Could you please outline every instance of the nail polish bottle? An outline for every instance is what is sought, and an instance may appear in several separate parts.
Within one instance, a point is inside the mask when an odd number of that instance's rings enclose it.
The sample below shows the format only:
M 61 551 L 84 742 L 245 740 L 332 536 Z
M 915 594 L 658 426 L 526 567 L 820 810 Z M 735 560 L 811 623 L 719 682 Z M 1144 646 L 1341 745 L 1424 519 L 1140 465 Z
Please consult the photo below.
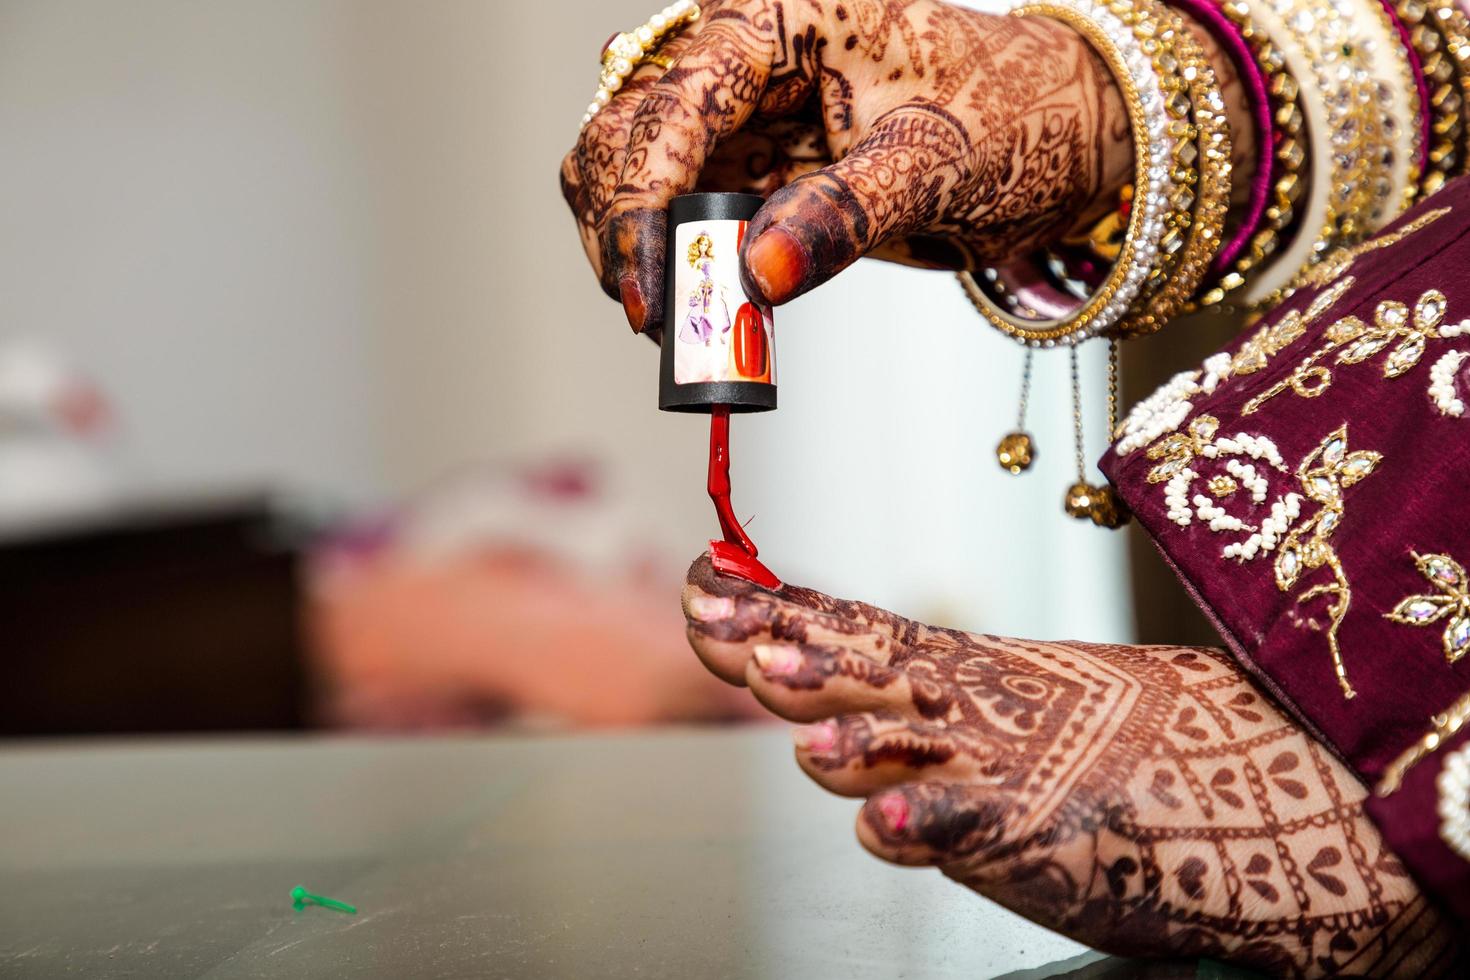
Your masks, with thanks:
M 770 308 L 750 301 L 740 284 L 740 250 L 748 222 L 765 202 L 760 196 L 737 193 L 701 193 L 678 196 L 669 203 L 665 280 L 665 321 L 660 364 L 659 408 L 666 411 L 709 412 L 716 405 L 728 406 L 731 412 L 767 411 L 777 408 L 773 324 Z

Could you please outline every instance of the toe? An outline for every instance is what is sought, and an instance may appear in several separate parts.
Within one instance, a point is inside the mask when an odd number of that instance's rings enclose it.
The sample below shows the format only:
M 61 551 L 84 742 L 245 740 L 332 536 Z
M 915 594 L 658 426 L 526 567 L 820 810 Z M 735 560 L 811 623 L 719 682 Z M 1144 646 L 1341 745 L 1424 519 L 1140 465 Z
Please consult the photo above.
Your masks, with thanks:
M 857 819 L 857 835 L 863 846 L 880 858 L 901 865 L 940 865 L 973 860 L 976 854 L 999 843 L 1004 830 L 1005 795 L 991 788 L 950 782 L 915 782 L 891 788 L 868 798 Z
M 928 694 L 928 683 L 920 683 L 918 692 L 905 670 L 885 665 L 849 648 L 824 644 L 778 644 L 753 644 L 743 677 L 758 701 L 775 714 L 790 721 L 809 722 L 844 714 L 868 711 L 888 711 L 916 719 L 922 717 L 922 710 L 940 701 Z
M 1009 769 L 1006 755 L 969 731 L 913 720 L 899 713 L 885 711 L 846 715 L 798 728 L 795 733 L 797 763 L 820 785 L 843 796 L 865 796 L 893 786 L 920 780 L 955 782 L 962 780 L 977 787 L 1001 785 Z
M 836 600 L 808 590 L 785 585 L 775 591 L 715 572 L 707 555 L 696 560 L 690 569 L 682 596 L 689 640 L 697 655 L 713 673 L 732 684 L 744 684 L 753 644 L 787 642 L 842 645 L 882 663 L 909 647 L 921 629 L 917 624 L 863 604 Z

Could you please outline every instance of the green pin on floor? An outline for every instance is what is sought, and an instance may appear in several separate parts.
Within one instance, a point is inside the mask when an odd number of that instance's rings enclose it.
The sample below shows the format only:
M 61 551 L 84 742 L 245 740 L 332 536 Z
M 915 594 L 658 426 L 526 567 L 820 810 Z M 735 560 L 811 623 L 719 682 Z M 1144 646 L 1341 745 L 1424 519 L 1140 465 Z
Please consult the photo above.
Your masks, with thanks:
M 357 914 L 357 908 L 345 902 L 311 893 L 302 886 L 298 885 L 290 891 L 294 909 L 299 911 L 309 904 L 313 904 L 349 914 Z

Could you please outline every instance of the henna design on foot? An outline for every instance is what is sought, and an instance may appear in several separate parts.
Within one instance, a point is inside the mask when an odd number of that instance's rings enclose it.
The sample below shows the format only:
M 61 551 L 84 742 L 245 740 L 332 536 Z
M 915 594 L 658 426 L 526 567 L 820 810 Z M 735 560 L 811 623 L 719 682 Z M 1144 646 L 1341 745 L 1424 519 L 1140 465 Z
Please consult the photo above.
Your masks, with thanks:
M 898 863 L 929 866 L 1031 919 L 1095 947 L 1129 956 L 1207 956 L 1231 960 L 1280 976 L 1429 976 L 1446 973 L 1460 948 L 1447 923 L 1419 891 L 1364 812 L 1365 788 L 1341 762 L 1277 707 L 1223 652 L 1208 649 L 1024 641 L 925 626 L 881 610 L 788 586 L 772 593 L 714 575 L 701 560 L 690 569 L 685 605 L 713 597 L 723 600 L 689 627 L 693 643 L 716 643 L 718 660 L 743 663 L 742 677 L 768 707 L 787 718 L 817 723 L 798 736 L 797 761 L 817 782 L 839 793 L 869 796 L 858 821 L 858 837 L 877 855 Z

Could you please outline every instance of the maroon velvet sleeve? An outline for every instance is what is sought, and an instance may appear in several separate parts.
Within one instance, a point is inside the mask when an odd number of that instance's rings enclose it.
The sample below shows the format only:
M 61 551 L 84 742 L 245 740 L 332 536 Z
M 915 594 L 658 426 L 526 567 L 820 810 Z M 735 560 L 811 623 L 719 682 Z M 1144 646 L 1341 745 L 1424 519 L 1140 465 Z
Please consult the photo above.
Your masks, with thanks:
M 1366 808 L 1394 853 L 1402 856 L 1426 890 L 1438 895 L 1462 921 L 1470 922 L 1470 794 L 1470 728 L 1463 729 L 1407 772 L 1400 787 L 1389 795 L 1370 797 Z
M 1470 178 L 1451 184 L 1365 245 L 1330 256 L 1314 273 L 1312 283 L 1194 371 L 1181 374 L 1131 413 L 1100 466 L 1242 662 L 1301 720 L 1371 784 L 1432 730 L 1432 721 L 1470 690 L 1470 621 L 1470 394 Z M 1452 852 L 1435 831 L 1399 841 L 1401 856 L 1430 888 L 1459 890 L 1462 915 L 1470 887 L 1470 860 Z M 1409 792 L 1440 766 L 1439 750 L 1402 788 L 1375 801 L 1373 812 L 1381 817 L 1428 803 Z M 1421 831 L 1429 816 L 1415 811 Z

